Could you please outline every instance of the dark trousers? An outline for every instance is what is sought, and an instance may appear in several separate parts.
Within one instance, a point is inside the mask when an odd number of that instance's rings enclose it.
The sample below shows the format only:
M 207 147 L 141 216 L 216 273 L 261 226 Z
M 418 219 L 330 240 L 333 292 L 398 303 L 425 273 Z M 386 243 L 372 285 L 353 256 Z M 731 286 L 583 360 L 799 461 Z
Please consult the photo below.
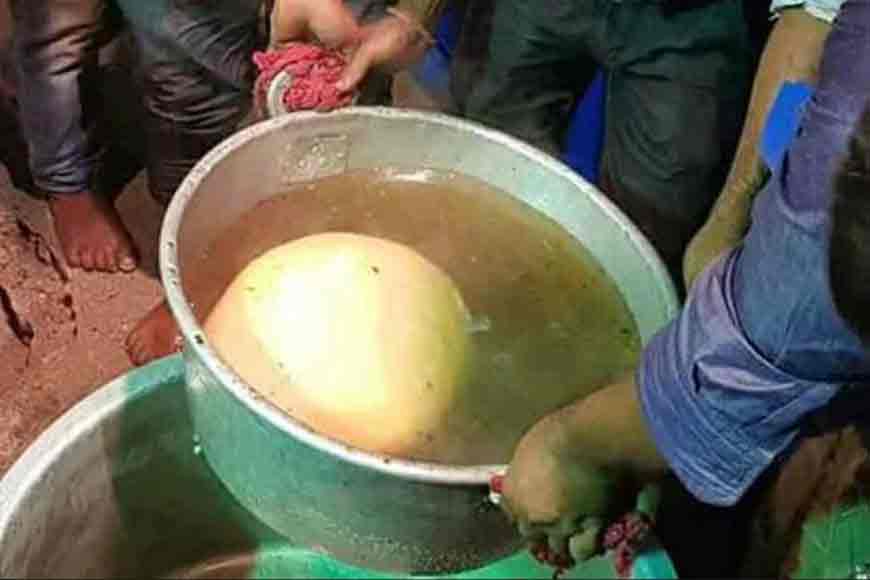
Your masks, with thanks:
M 458 51 L 454 84 L 455 99 L 464 115 L 513 134 L 551 152 L 559 152 L 572 109 L 600 65 L 608 71 L 607 127 L 603 157 L 603 189 L 644 231 L 674 271 L 678 269 L 685 246 L 704 221 L 722 185 L 739 136 L 753 73 L 753 53 L 741 0 L 720 0 L 697 8 L 668 13 L 654 0 L 480 0 L 482 7 L 470 2 L 475 31 L 464 37 Z M 474 45 L 488 37 L 487 48 Z M 489 5 L 491 16 L 479 13 Z
M 37 187 L 49 194 L 75 194 L 90 189 L 103 152 L 97 120 L 104 115 L 104 108 L 118 107 L 111 117 L 141 118 L 141 123 L 128 123 L 137 134 L 129 138 L 143 140 L 151 192 L 162 201 L 167 201 L 187 172 L 203 154 L 234 130 L 246 111 L 254 72 L 249 58 L 257 43 L 257 22 L 260 0 L 211 0 L 205 3 L 186 0 L 11 0 L 15 25 L 15 55 L 19 80 L 18 97 L 22 129 L 29 146 L 31 168 Z M 106 103 L 89 97 L 88 88 L 97 78 L 98 50 L 126 25 L 136 45 L 137 77 L 142 97 L 128 102 Z

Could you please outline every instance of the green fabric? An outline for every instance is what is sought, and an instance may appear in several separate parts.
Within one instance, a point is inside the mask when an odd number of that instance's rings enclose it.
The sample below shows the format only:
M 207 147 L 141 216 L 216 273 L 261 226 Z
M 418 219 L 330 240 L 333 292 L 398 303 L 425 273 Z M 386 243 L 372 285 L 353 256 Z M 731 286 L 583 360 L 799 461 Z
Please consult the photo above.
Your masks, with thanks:
M 800 565 L 793 578 L 798 579 L 809 578 L 857 578 L 861 573 L 870 578 L 870 504 L 866 499 L 854 505 L 843 504 L 837 507 L 833 512 L 822 517 L 812 518 L 804 525 L 800 554 Z
M 553 578 L 554 568 L 535 562 L 528 553 L 520 553 L 490 564 L 481 568 L 452 575 L 432 576 L 388 574 L 351 566 L 312 551 L 299 550 L 277 545 L 266 546 L 259 550 L 253 568 L 247 573 L 247 578 L 256 579 L 278 578 L 381 579 L 439 578 L 445 580 L 476 580 L 521 578 L 527 580 L 539 579 L 546 580 Z M 668 580 L 677 578 L 676 572 L 666 554 L 657 545 L 637 556 L 631 578 Z M 565 580 L 600 579 L 617 578 L 610 556 L 599 556 L 565 571 L 560 577 Z

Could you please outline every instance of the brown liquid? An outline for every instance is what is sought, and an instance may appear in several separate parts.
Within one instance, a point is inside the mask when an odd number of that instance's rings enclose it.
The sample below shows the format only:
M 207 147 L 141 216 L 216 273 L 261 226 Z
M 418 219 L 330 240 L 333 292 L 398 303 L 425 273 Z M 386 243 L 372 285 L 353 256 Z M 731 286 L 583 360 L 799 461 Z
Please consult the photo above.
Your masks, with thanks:
M 445 429 L 446 439 L 437 439 L 415 458 L 454 464 L 490 464 L 507 462 L 520 436 L 542 416 L 603 386 L 634 365 L 641 347 L 635 323 L 616 287 L 593 258 L 572 236 L 550 219 L 521 202 L 477 180 L 449 173 L 365 170 L 300 185 L 255 207 L 213 245 L 203 266 L 214 260 L 214 271 L 225 270 L 230 263 L 236 274 L 251 260 L 274 246 L 308 235 L 330 231 L 346 231 L 381 237 L 410 245 L 453 277 L 474 317 L 475 364 L 472 387 Z

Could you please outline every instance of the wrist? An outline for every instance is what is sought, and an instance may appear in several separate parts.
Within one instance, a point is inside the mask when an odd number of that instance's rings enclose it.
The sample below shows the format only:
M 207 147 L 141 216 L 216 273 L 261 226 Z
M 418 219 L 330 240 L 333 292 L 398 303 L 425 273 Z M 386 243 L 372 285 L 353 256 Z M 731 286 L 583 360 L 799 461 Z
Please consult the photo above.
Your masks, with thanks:
M 588 403 L 588 399 L 584 399 L 564 408 L 544 420 L 552 422 L 552 426 L 547 431 L 549 435 L 548 447 L 560 462 L 573 463 L 583 462 L 588 467 L 610 471 L 617 467 L 619 461 L 613 461 L 614 457 L 609 448 L 607 435 L 602 436 L 600 429 L 602 425 L 601 417 L 592 417 L 593 411 Z
M 634 478 L 644 478 L 667 470 L 667 464 L 659 453 L 646 424 L 633 375 L 598 391 L 558 413 L 556 417 L 561 426 L 554 431 L 559 434 L 554 448 L 565 457 L 573 457 L 607 472 L 619 475 L 629 475 Z

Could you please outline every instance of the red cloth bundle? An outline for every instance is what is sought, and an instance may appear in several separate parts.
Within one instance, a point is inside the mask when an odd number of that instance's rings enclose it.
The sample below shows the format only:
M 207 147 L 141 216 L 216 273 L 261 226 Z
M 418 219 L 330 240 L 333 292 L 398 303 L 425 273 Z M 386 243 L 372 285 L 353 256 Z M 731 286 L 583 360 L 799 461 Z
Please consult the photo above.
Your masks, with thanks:
M 287 71 L 293 78 L 289 88 L 282 97 L 288 111 L 313 110 L 328 111 L 351 104 L 353 97 L 352 93 L 341 93 L 336 86 L 347 64 L 346 60 L 340 52 L 311 44 L 301 43 L 292 43 L 279 50 L 255 53 L 253 59 L 260 72 L 255 85 L 255 92 L 259 101 L 264 103 L 272 80 L 282 71 Z

